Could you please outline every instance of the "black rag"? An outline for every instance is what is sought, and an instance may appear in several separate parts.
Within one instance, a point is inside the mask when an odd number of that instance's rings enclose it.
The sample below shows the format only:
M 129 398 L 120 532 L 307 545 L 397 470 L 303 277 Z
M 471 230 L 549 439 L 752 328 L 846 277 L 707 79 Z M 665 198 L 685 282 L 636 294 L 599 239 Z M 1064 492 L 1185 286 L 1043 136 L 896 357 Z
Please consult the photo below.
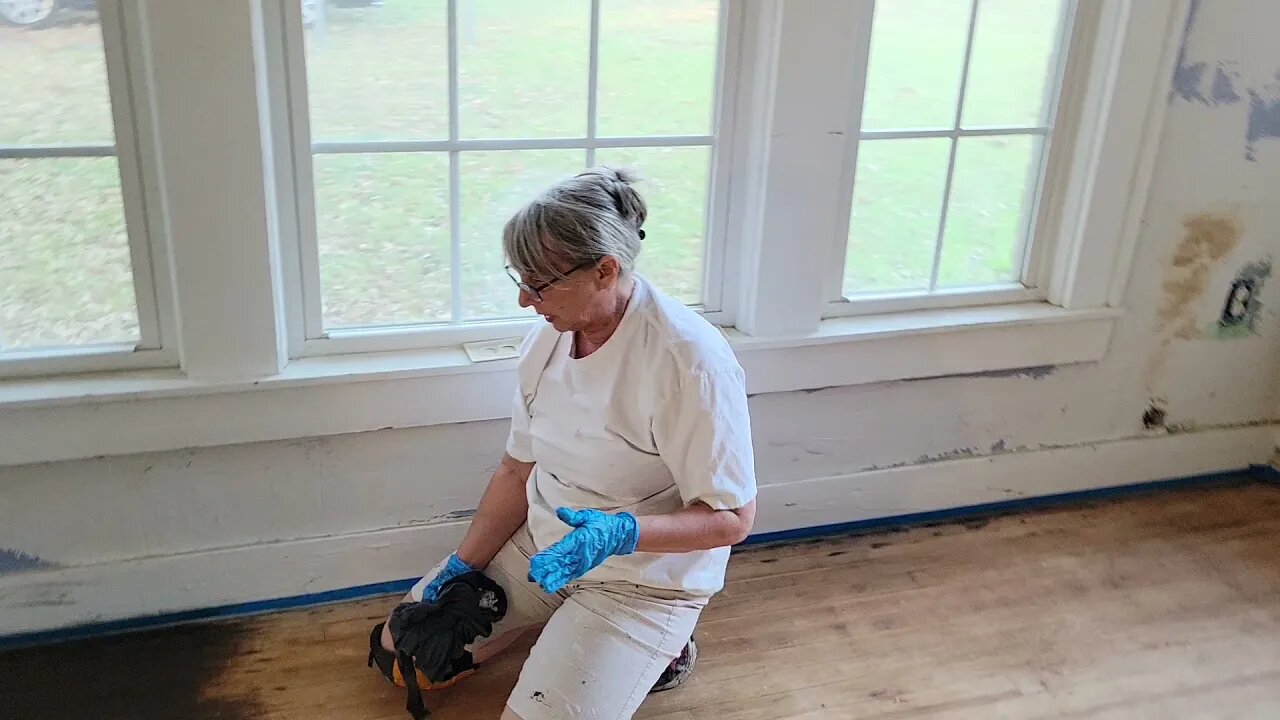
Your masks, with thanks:
M 500 586 L 479 572 L 470 572 L 452 580 L 443 586 L 436 601 L 409 602 L 398 605 L 392 613 L 388 626 L 395 646 L 397 663 L 407 689 L 407 710 L 415 720 L 422 720 L 428 716 L 417 681 L 415 666 L 433 683 L 443 682 L 475 666 L 471 654 L 464 649 L 478 638 L 489 637 L 494 623 L 504 617 L 507 610 L 507 597 Z

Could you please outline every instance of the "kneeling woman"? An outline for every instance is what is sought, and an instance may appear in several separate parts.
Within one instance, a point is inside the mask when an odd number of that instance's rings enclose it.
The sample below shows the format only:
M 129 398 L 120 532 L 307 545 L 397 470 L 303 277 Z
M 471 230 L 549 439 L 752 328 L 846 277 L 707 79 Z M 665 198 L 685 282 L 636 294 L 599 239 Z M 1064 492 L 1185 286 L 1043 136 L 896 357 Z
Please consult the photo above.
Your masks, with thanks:
M 512 425 L 504 456 L 486 490 L 461 547 L 410 590 L 410 600 L 434 599 L 443 584 L 476 568 L 501 585 L 508 596 L 508 612 L 489 639 L 472 648 L 477 663 L 491 657 L 526 631 L 545 625 L 501 718 L 522 720 L 629 719 L 649 692 L 676 686 L 688 673 L 697 654 L 691 636 L 706 602 L 722 588 L 730 546 L 746 538 L 754 521 L 756 488 L 743 372 L 722 335 L 703 318 L 632 271 L 643 237 L 646 206 L 626 173 L 598 167 L 551 187 L 507 222 L 502 241 L 522 307 L 531 307 L 546 320 L 526 338 L 521 351 Z M 383 630 L 382 647 L 392 649 L 390 633 Z

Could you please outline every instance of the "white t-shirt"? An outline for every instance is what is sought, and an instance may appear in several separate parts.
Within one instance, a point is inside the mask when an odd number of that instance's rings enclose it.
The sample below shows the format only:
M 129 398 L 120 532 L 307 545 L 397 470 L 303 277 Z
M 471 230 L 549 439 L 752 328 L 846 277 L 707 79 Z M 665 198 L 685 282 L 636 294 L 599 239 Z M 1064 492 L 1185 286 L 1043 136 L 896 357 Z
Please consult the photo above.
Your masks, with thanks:
M 744 375 L 724 337 L 699 315 L 635 275 L 635 289 L 619 326 L 603 345 L 585 358 L 572 358 L 573 335 L 544 324 L 532 331 L 523 344 L 507 454 L 520 461 L 537 463 L 528 483 L 529 528 L 538 550 L 546 549 L 570 531 L 554 514 L 557 507 L 650 515 L 669 513 L 699 501 L 716 510 L 739 509 L 755 499 L 756 487 Z M 729 548 L 673 554 L 638 553 L 610 558 L 582 579 L 589 582 L 618 581 L 709 596 L 722 589 Z

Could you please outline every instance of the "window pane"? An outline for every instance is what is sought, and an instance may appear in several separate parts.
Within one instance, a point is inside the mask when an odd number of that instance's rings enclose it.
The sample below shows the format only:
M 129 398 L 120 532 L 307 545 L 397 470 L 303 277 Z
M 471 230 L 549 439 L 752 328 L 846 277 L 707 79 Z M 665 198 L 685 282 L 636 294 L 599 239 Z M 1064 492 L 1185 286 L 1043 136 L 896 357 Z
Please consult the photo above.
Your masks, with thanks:
M 448 136 L 448 86 L 446 0 L 395 1 L 368 7 L 304 1 L 304 18 L 312 21 L 306 32 L 306 61 L 312 137 L 316 140 L 357 139 L 440 139 Z
M 0 351 L 139 340 L 138 318 L 117 164 L 114 158 L 65 158 L 29 160 L 0 160 L 0 262 Z
M 927 290 L 929 286 L 951 141 L 945 138 L 863 141 L 859 147 L 843 290 L 845 295 L 873 292 Z
M 522 315 L 532 312 L 520 309 L 517 300 L 518 292 L 505 271 L 502 238 L 503 227 L 512 214 L 552 184 L 582 170 L 586 152 L 579 150 L 552 150 L 546 151 L 470 152 L 461 154 L 461 182 L 462 278 L 463 318 L 467 320 Z
M 705 135 L 711 132 L 719 17 L 719 0 L 602 0 L 600 17 L 598 97 L 598 134 L 602 136 Z
M 959 142 L 939 275 L 939 285 L 945 287 L 972 286 L 1015 281 L 1020 277 L 1023 242 L 1028 223 L 1026 215 L 1037 178 L 1041 142 L 1034 136 L 961 138 Z
M 0 68 L 6 69 L 0 87 L 0 145 L 57 144 L 114 144 L 114 137 L 101 32 L 93 13 L 52 11 L 54 25 L 40 29 L 23 29 L 0 23 Z
M 971 3 L 960 0 L 880 0 L 875 6 L 862 124 L 863 130 L 935 127 L 951 127 L 954 122 Z
M 1050 75 L 1055 69 L 1053 63 L 1060 40 L 1064 0 L 982 0 L 979 9 L 963 116 L 964 126 L 1026 126 L 1044 124 L 1047 96 L 1056 84 Z
M 319 155 L 314 158 L 314 169 L 324 326 L 380 325 L 449 320 L 451 311 L 450 242 L 448 207 L 448 156 L 440 153 L 389 153 L 381 154 Z
M 703 302 L 703 287 L 711 149 L 706 147 L 675 147 L 671 148 L 631 148 L 600 150 L 597 154 L 597 164 L 634 168 L 643 179 L 636 187 L 645 199 L 648 212 L 644 227 L 646 234 L 636 268 L 658 287 L 689 305 Z
M 586 134 L 587 81 L 590 13 L 587 0 L 558 0 L 554 3 L 519 0 L 458 0 L 459 108 L 460 136 L 465 138 L 580 137 Z

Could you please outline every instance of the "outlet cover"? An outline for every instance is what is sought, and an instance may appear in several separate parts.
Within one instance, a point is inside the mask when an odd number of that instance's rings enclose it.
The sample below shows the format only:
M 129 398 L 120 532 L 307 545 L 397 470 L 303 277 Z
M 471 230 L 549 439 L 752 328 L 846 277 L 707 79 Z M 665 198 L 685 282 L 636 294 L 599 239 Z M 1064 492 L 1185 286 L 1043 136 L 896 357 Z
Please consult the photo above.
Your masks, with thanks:
M 492 361 L 514 358 L 518 357 L 522 338 L 517 337 L 504 339 L 481 341 L 463 344 L 463 348 L 473 363 Z

